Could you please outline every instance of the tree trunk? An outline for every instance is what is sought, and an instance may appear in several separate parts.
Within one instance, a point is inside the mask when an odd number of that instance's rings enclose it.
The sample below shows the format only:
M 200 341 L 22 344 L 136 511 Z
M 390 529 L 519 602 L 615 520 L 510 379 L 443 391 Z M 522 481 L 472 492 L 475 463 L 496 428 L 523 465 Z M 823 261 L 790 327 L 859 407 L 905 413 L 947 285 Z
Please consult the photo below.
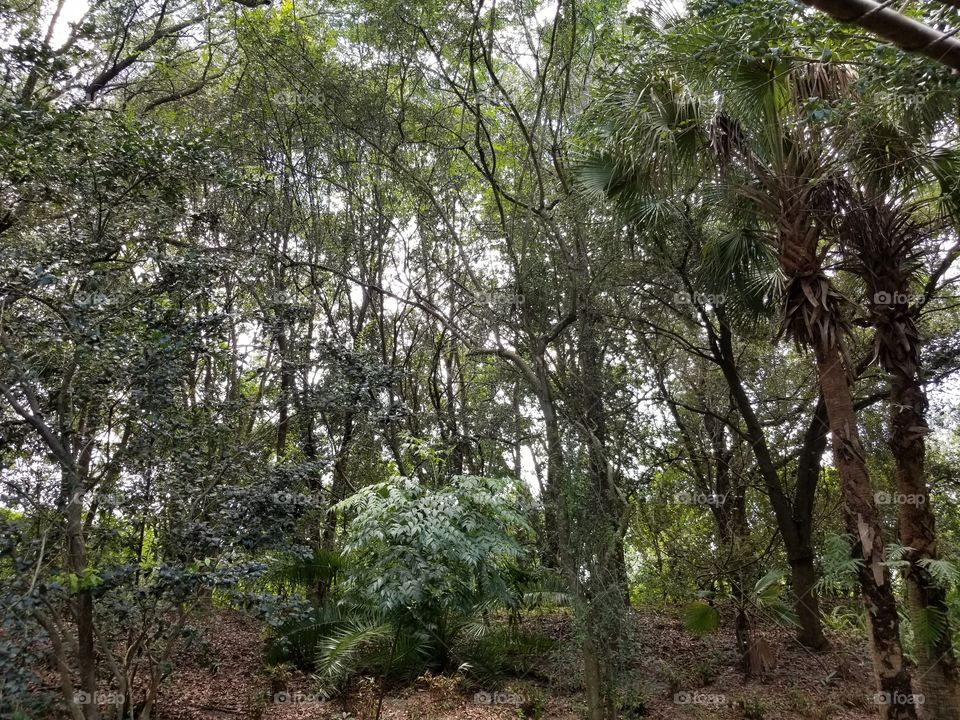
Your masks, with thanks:
M 814 558 L 812 553 L 788 558 L 791 570 L 791 582 L 795 600 L 795 608 L 800 626 L 798 630 L 797 640 L 805 646 L 816 649 L 824 649 L 829 645 L 823 634 L 819 606 L 819 598 L 816 588 L 817 575 L 814 564 Z
M 289 351 L 285 328 L 282 324 L 277 336 L 278 351 L 280 363 L 280 392 L 275 453 L 278 461 L 284 459 L 286 455 L 289 426 L 289 405 L 294 389 L 293 365 L 289 355 Z
M 819 476 L 819 459 L 826 445 L 825 418 L 825 407 L 819 402 L 806 432 L 798 461 L 797 478 L 794 503 L 787 497 L 772 457 L 765 432 L 742 381 L 736 362 L 732 334 L 722 309 L 718 309 L 719 334 L 714 333 L 711 325 L 707 325 L 714 354 L 720 366 L 737 409 L 744 420 L 757 465 L 770 501 L 791 568 L 795 607 L 799 623 L 797 639 L 804 646 L 819 650 L 827 648 L 829 644 L 824 636 L 820 616 L 812 540 L 813 505 Z
M 817 576 L 814 563 L 815 554 L 813 548 L 813 520 L 816 491 L 821 471 L 821 459 L 826 448 L 829 429 L 825 404 L 821 394 L 806 430 L 797 463 L 797 472 L 793 506 L 793 517 L 796 530 L 796 544 L 787 548 L 792 577 L 792 587 L 795 599 L 795 607 L 799 620 L 798 640 L 805 646 L 820 650 L 830 646 L 823 633 L 819 604 L 819 593 L 816 586 Z
M 916 637 L 917 682 L 923 694 L 925 715 L 938 720 L 960 720 L 960 685 L 948 618 L 945 592 L 931 576 L 923 561 L 937 559 L 936 529 L 924 473 L 927 399 L 921 381 L 921 357 L 922 337 L 916 325 L 920 308 L 910 300 L 912 285 L 920 280 L 915 260 L 920 254 L 922 236 L 897 207 L 889 205 L 876 190 L 846 219 L 842 229 L 846 244 L 873 300 L 869 303 L 870 317 L 876 333 L 876 354 L 882 368 L 889 374 L 889 445 L 895 461 L 900 543 L 908 549 L 905 585 Z M 918 631 L 925 626 L 934 630 L 932 643 L 930 634 Z
M 606 720 L 602 695 L 602 673 L 600 667 L 600 661 L 595 642 L 588 632 L 584 638 L 582 646 L 583 670 L 584 691 L 586 696 L 587 715 L 588 720 Z
M 563 545 L 569 541 L 565 516 L 566 510 L 563 506 L 563 478 L 564 456 L 562 439 L 552 393 L 550 389 L 549 371 L 544 360 L 538 358 L 535 364 L 537 379 L 536 389 L 540 408 L 544 423 L 547 455 L 546 491 L 543 503 L 546 533 L 543 563 L 549 568 L 562 568 L 561 558 Z
M 94 610 L 92 592 L 82 586 L 74 599 L 77 627 L 77 660 L 79 668 L 80 688 L 90 701 L 81 707 L 86 720 L 99 720 L 99 708 L 93 700 L 97 691 L 97 671 L 94 619 Z M 68 504 L 66 510 L 66 528 L 67 550 L 70 570 L 82 583 L 86 580 L 87 564 L 82 525 L 82 509 L 83 497 L 82 480 L 69 470 L 65 470 L 64 484 L 68 490 Z
M 940 636 L 930 643 L 918 637 L 916 642 L 917 682 L 924 696 L 924 711 L 926 716 L 938 720 L 960 720 L 960 681 L 951 635 L 945 590 L 935 582 L 921 561 L 938 558 L 935 521 L 924 476 L 926 422 L 924 416 L 926 399 L 915 373 L 910 378 L 902 370 L 894 373 L 890 401 L 890 444 L 895 458 L 899 511 L 901 545 L 912 548 L 907 557 L 910 564 L 905 577 L 910 611 L 915 627 L 934 622 Z
M 837 344 L 826 339 L 826 333 L 817 335 L 814 345 L 822 393 L 826 406 L 831 434 L 834 460 L 840 479 L 846 528 L 853 541 L 853 556 L 863 562 L 858 573 L 865 610 L 875 673 L 881 702 L 881 715 L 888 720 L 912 720 L 917 717 L 910 677 L 904 665 L 896 604 L 888 569 L 883 563 L 883 547 L 880 522 L 864 457 L 848 377 Z

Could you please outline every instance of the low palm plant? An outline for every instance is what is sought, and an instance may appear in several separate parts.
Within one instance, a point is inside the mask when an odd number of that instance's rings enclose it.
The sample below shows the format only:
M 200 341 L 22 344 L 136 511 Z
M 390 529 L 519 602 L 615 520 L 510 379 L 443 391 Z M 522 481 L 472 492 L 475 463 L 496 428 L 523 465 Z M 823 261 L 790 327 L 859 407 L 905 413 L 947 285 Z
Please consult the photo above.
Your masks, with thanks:
M 336 508 L 348 517 L 344 550 L 335 560 L 327 555 L 280 565 L 272 576 L 300 588 L 306 596 L 319 579 L 333 590 L 322 597 L 315 596 L 312 610 L 293 617 L 279 627 L 271 646 L 272 661 L 291 661 L 313 670 L 325 693 L 336 693 L 352 678 L 361 674 L 393 679 L 412 679 L 426 672 L 462 671 L 483 678 L 517 669 L 528 652 L 544 646 L 544 638 L 520 630 L 519 615 L 524 606 L 565 603 L 564 586 L 535 568 L 525 548 L 532 535 L 522 511 L 523 494 L 506 481 L 475 477 L 455 477 L 445 486 L 432 489 L 406 477 L 368 486 Z

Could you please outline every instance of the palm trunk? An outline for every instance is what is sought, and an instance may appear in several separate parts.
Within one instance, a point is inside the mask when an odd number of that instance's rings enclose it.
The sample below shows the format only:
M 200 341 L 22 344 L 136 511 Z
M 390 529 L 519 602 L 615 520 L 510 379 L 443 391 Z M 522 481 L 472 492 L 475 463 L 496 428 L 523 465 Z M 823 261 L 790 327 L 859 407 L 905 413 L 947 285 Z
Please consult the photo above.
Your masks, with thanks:
M 920 562 L 937 558 L 935 519 L 930 506 L 928 489 L 924 477 L 925 444 L 924 393 L 916 377 L 908 377 L 904 372 L 895 372 L 891 390 L 890 444 L 895 458 L 898 496 L 902 499 L 899 505 L 900 533 L 901 544 L 912 549 L 908 555 L 909 566 L 905 577 L 910 611 L 915 627 L 934 622 L 937 628 L 936 638 L 930 643 L 918 638 L 916 644 L 917 680 L 924 697 L 924 710 L 927 716 L 939 720 L 960 720 L 960 681 L 951 635 L 945 590 L 936 583 Z
M 947 613 L 945 591 L 937 585 L 924 565 L 924 561 L 937 559 L 936 529 L 924 473 L 927 400 L 921 382 L 921 336 L 916 325 L 919 308 L 909 300 L 912 285 L 919 280 L 920 265 L 918 260 L 924 234 L 900 209 L 879 199 L 883 194 L 874 191 L 871 200 L 865 202 L 847 218 L 842 230 L 848 248 L 873 300 L 870 304 L 870 317 L 876 332 L 877 355 L 881 366 L 890 376 L 889 401 L 889 444 L 894 458 L 897 482 L 900 542 L 908 549 L 905 579 L 909 607 L 915 629 L 925 626 L 935 630 L 933 642 L 925 633 L 916 633 L 917 681 L 924 696 L 925 715 L 936 720 L 960 720 L 960 682 Z
M 831 434 L 834 460 L 840 479 L 847 532 L 853 539 L 853 555 L 862 562 L 858 573 L 866 615 L 875 673 L 881 700 L 881 716 L 889 720 L 912 720 L 917 717 L 910 677 L 904 665 L 895 597 L 891 586 L 889 570 L 883 563 L 883 547 L 880 522 L 863 453 L 852 396 L 838 346 L 821 338 L 813 343 Z

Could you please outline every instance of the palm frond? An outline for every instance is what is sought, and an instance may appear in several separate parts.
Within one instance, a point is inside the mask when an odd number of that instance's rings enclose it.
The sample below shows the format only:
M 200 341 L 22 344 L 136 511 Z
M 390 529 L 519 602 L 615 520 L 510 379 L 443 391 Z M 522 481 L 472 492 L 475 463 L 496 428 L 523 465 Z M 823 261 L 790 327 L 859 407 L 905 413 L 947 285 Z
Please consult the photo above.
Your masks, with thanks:
M 346 679 L 356 672 L 364 653 L 378 649 L 382 652 L 384 646 L 393 639 L 395 632 L 394 625 L 381 616 L 371 615 L 367 617 L 357 617 L 349 619 L 322 642 L 316 658 L 316 676 L 326 694 L 332 694 L 338 690 Z
M 683 624 L 689 633 L 699 636 L 707 634 L 715 629 L 719 625 L 720 619 L 719 613 L 714 607 L 707 603 L 701 602 L 689 603 L 684 609 L 683 614 Z
M 266 577 L 272 581 L 290 585 L 303 589 L 310 589 L 322 583 L 329 587 L 334 583 L 338 575 L 342 571 L 344 562 L 339 552 L 319 548 L 314 550 L 312 556 L 306 558 L 294 556 L 283 557 L 271 565 Z

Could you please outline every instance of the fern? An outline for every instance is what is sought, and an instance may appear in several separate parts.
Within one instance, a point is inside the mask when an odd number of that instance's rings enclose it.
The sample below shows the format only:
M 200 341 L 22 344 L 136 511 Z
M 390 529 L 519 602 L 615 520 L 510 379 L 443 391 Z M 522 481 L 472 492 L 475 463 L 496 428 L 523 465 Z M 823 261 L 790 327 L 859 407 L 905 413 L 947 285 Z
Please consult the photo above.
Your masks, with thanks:
M 888 545 L 884 549 L 884 555 L 885 559 L 884 564 L 892 570 L 906 570 L 911 565 L 907 558 L 908 554 L 914 550 L 912 548 L 893 543 Z
M 817 589 L 824 593 L 839 594 L 856 590 L 858 586 L 857 575 L 864 561 L 853 557 L 850 541 L 847 536 L 833 534 L 826 537 L 825 548 L 822 560 L 823 572 L 821 579 L 817 583 Z
M 940 609 L 933 607 L 924 607 L 913 613 L 912 621 L 913 632 L 916 643 L 932 649 L 943 638 L 948 626 L 948 620 L 946 614 Z
M 948 588 L 954 585 L 960 577 L 960 572 L 953 564 L 946 560 L 940 559 L 925 558 L 918 560 L 917 564 L 922 568 L 928 572 L 935 583 L 944 588 Z

